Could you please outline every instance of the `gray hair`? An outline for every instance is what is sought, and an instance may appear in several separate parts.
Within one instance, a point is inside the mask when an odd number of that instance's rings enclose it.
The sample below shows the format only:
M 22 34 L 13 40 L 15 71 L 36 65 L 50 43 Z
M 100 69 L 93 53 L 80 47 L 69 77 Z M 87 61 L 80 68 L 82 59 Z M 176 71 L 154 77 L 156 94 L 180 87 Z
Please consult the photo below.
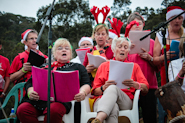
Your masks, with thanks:
M 127 20 L 127 25 L 136 18 L 139 20 L 140 20 L 144 23 L 142 24 L 145 24 L 144 18 L 137 12 L 133 12 L 135 13 L 131 13 L 129 16 Z
M 116 36 L 113 40 L 111 46 L 112 51 L 114 52 L 115 51 L 117 42 L 121 43 L 120 44 L 124 42 L 124 41 L 129 43 L 129 47 L 128 47 L 130 51 L 131 43 L 131 42 L 129 38 L 123 36 L 125 35 L 121 34 L 120 33 L 120 37 Z

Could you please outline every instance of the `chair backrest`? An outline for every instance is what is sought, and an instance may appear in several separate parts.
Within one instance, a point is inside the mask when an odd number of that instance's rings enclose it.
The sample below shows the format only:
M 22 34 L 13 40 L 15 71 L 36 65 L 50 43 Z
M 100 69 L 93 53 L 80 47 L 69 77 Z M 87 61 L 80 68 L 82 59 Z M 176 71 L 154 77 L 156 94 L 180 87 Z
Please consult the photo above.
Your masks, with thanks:
M 23 89 L 26 82 L 22 82 L 20 83 L 19 83 L 14 86 L 13 87 L 8 94 L 5 99 L 2 105 L 2 108 L 4 108 L 7 104 L 10 98 L 10 97 L 14 96 L 15 100 L 14 105 L 14 111 L 16 112 L 18 105 L 18 103 L 20 103 L 23 97 Z M 18 96 L 19 94 L 19 89 L 20 91 L 20 100 Z

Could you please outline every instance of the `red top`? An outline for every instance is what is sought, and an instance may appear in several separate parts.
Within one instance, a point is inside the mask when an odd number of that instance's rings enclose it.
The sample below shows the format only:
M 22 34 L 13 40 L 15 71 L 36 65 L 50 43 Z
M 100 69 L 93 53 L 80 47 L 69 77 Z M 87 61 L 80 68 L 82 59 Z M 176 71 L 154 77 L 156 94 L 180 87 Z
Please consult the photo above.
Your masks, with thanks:
M 10 65 L 9 60 L 5 57 L 1 55 L 0 56 L 0 74 L 5 80 L 5 77 L 10 77 L 9 73 Z M 0 92 L 3 92 L 3 89 L 0 88 Z
M 109 67 L 110 61 L 109 61 L 102 63 L 99 67 L 96 74 L 93 85 L 92 92 L 90 93 L 94 94 L 94 89 L 98 88 L 99 87 L 100 87 L 105 84 L 106 81 L 108 81 L 109 73 Z M 147 88 L 149 88 L 149 85 L 146 79 L 141 70 L 141 69 L 137 63 L 134 63 L 133 72 L 131 78 L 132 79 L 135 81 L 140 82 L 138 83 L 143 83 L 147 85 Z M 129 88 L 131 89 L 120 89 L 124 92 L 131 98 L 129 99 L 133 99 L 134 98 L 135 88 L 131 87 Z M 126 59 L 124 62 L 128 62 L 129 63 Z
M 166 80 L 166 76 L 165 72 L 166 74 L 165 70 L 164 61 L 163 63 L 160 70 L 161 80 L 161 86 L 165 85 L 167 83 Z M 166 44 L 166 51 L 169 51 L 170 47 L 170 45 L 168 44 Z M 162 56 L 164 53 L 164 49 L 162 49 Z M 167 61 L 167 68 L 168 66 L 170 61 Z
M 104 48 L 103 50 L 100 50 L 100 54 L 101 56 L 106 56 L 106 57 L 108 60 L 113 58 L 113 53 L 111 49 L 111 46 L 107 44 Z M 83 64 L 86 67 L 88 65 L 88 56 L 87 56 L 87 53 L 90 53 L 93 54 L 93 51 L 98 49 L 94 46 L 93 49 L 89 49 L 86 53 Z M 103 51 L 101 52 L 101 51 Z M 103 54 L 103 55 L 102 55 Z
M 25 50 L 24 52 L 20 53 L 18 53 L 20 54 L 16 56 L 13 61 L 10 67 L 10 74 L 12 74 L 18 71 L 23 67 L 23 63 L 26 63 L 28 59 L 29 53 L 29 52 Z M 17 80 L 13 83 L 16 84 L 18 82 L 26 82 L 31 76 L 31 72 L 27 72 L 23 77 L 18 80 Z M 42 52 L 38 50 L 37 53 L 40 55 L 44 56 L 44 58 L 47 58 L 47 56 L 42 53 Z M 20 60 L 23 59 L 25 60 Z
M 151 66 L 151 64 L 146 60 L 142 58 L 137 54 L 130 54 L 132 55 L 128 55 L 128 61 L 136 63 L 139 65 L 143 73 L 149 84 L 149 88 L 152 89 L 157 89 L 158 87 L 156 75 L 156 71 L 157 71 L 156 67 Z M 153 56 L 154 42 L 154 40 L 152 39 L 150 39 L 150 49 L 148 53 L 152 56 Z

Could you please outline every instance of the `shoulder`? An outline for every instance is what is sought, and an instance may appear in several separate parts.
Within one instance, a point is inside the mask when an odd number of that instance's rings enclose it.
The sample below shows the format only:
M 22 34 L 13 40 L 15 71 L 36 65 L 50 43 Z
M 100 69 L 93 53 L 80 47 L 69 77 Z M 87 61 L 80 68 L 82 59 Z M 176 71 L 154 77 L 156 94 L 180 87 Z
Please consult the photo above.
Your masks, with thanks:
M 0 59 L 6 62 L 9 62 L 9 59 L 1 55 L 0 54 Z

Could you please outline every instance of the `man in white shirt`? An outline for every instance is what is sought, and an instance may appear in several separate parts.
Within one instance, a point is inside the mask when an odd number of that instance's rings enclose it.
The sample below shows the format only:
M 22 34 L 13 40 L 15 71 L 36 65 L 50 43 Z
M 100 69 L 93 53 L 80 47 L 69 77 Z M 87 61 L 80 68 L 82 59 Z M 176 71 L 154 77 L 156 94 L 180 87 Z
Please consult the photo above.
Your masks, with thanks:
M 79 42 L 78 44 L 79 48 L 79 49 L 84 48 L 93 48 L 93 44 L 94 46 L 93 41 L 91 37 L 82 37 Z M 79 56 L 77 56 L 70 61 L 72 62 L 82 64 L 79 58 Z M 84 56 L 85 58 L 85 53 Z

